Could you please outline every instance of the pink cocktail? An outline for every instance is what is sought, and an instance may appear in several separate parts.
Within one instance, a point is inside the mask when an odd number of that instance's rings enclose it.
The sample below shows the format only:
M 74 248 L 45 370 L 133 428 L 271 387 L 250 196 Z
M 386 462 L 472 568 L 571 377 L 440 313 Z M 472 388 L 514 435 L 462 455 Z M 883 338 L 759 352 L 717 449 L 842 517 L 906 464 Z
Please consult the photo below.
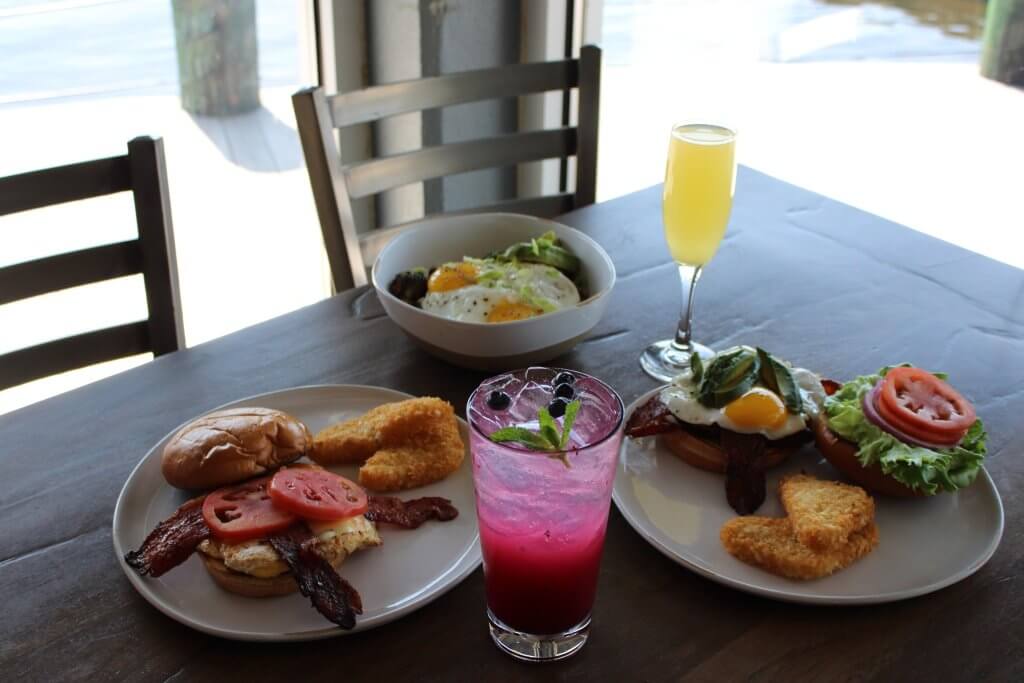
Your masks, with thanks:
M 578 372 L 544 368 L 530 368 L 488 379 L 471 396 L 467 407 L 491 635 L 498 646 L 516 657 L 533 660 L 558 659 L 577 652 L 587 639 L 596 589 L 621 433 L 624 406 L 615 392 L 601 381 Z M 561 411 L 574 399 L 580 402 L 565 448 L 556 450 L 534 450 L 516 442 L 496 443 L 489 437 L 502 428 L 517 427 L 539 432 L 538 409 L 546 407 L 555 415 L 558 431 L 565 427 Z

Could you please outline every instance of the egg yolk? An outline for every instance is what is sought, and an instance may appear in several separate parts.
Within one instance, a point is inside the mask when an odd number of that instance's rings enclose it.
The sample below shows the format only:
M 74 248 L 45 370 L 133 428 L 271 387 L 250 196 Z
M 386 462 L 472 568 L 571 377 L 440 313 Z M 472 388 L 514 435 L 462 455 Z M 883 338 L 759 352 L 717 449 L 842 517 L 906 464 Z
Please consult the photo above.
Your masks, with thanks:
M 446 292 L 462 288 L 477 282 L 478 270 L 472 263 L 462 262 L 453 264 L 447 264 L 437 269 L 429 278 L 427 288 L 429 292 Z
M 520 320 L 540 315 L 543 311 L 525 304 L 512 301 L 508 299 L 500 299 L 487 314 L 486 318 L 487 322 L 492 323 Z
M 779 428 L 787 421 L 786 409 L 782 401 L 775 393 L 763 388 L 754 388 L 749 391 L 739 398 L 726 405 L 722 412 L 737 426 L 745 428 Z

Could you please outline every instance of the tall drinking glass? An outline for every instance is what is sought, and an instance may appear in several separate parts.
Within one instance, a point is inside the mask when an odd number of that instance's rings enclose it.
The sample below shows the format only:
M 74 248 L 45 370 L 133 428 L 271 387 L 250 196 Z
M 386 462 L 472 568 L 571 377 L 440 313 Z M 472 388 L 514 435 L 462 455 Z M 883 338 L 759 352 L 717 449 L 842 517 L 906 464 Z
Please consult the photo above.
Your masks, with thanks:
M 674 338 L 653 343 L 640 356 L 641 365 L 648 375 L 662 381 L 670 381 L 689 366 L 691 354 L 695 352 L 703 356 L 712 356 L 711 350 L 691 340 L 694 292 L 703 268 L 713 257 L 725 233 L 731 210 L 736 174 L 734 131 L 718 125 L 688 123 L 674 126 L 671 134 L 663 196 L 663 219 L 665 234 L 671 255 L 678 265 L 682 286 L 682 313 Z
M 618 452 L 622 437 L 623 404 L 617 394 L 603 382 L 579 372 L 534 367 L 487 379 L 471 394 L 467 407 L 490 632 L 496 646 L 515 657 L 531 661 L 555 660 L 570 656 L 581 649 L 588 637 Z M 509 443 L 494 443 L 488 435 L 509 426 L 538 430 L 538 410 L 552 403 L 556 377 L 564 387 L 566 375 L 571 376 L 574 396 L 581 402 L 566 449 L 558 452 L 537 451 Z M 507 407 L 492 398 L 493 392 L 502 392 L 510 398 Z M 564 418 L 558 418 L 559 428 L 564 427 Z

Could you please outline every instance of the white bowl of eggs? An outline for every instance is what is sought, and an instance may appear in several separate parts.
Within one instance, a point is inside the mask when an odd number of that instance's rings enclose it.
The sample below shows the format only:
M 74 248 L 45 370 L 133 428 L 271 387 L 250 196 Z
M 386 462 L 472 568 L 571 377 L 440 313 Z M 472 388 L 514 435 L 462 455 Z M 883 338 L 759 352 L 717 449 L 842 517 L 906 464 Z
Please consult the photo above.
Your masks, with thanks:
M 428 352 L 459 366 L 482 370 L 497 371 L 543 363 L 572 349 L 601 320 L 616 278 L 615 267 L 605 251 L 593 240 L 577 230 L 550 220 L 517 214 L 489 213 L 423 219 L 390 241 L 380 253 L 372 268 L 372 282 L 387 315 Z

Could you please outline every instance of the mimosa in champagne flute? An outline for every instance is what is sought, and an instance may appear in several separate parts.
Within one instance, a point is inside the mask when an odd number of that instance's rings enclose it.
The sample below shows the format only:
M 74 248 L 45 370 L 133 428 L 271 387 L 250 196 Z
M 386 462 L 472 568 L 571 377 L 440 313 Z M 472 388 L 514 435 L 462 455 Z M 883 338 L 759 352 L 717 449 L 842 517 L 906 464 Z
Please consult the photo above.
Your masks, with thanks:
M 710 356 L 712 350 L 691 340 L 694 289 L 703 268 L 713 257 L 724 235 L 730 215 L 735 184 L 735 132 L 722 126 L 695 123 L 677 125 L 672 129 L 663 196 L 663 219 L 666 238 L 671 254 L 678 265 L 682 283 L 683 309 L 674 339 L 660 341 L 650 345 L 640 357 L 642 368 L 655 379 L 667 382 L 689 367 L 691 354 Z

